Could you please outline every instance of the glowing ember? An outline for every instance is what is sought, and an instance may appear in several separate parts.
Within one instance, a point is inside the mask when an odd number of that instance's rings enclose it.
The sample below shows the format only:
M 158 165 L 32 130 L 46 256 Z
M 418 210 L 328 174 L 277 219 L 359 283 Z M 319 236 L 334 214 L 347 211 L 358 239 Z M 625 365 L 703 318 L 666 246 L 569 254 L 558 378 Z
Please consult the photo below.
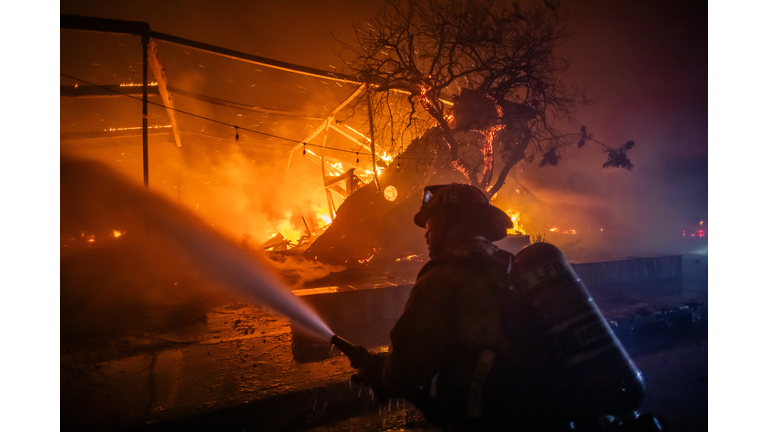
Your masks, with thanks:
M 417 96 L 417 97 L 425 110 L 429 112 L 431 107 L 432 107 L 431 101 L 429 99 L 426 95 L 426 93 L 429 89 L 425 86 L 421 84 L 419 84 L 420 91 L 420 95 Z
M 398 258 L 395 260 L 396 262 L 405 261 L 410 261 L 415 259 L 422 256 L 420 255 L 422 254 L 412 254 L 414 255 L 410 255 L 403 258 Z
M 481 183 L 484 184 L 488 184 L 488 191 L 491 187 L 490 182 L 493 169 L 493 139 L 496 133 L 505 127 L 505 125 L 501 124 L 499 125 L 495 125 L 483 130 L 471 130 L 483 135 L 485 139 L 483 146 L 483 175 Z
M 113 230 L 113 236 L 116 238 L 120 237 L 123 233 L 122 232 L 117 230 Z
M 366 263 L 370 261 L 373 257 L 375 255 L 372 255 L 366 259 L 362 259 L 357 261 L 362 264 L 362 263 Z
M 502 118 L 503 116 L 503 112 L 502 107 L 498 104 L 496 102 L 490 95 L 486 95 L 487 97 L 493 101 L 499 118 Z
M 465 177 L 470 178 L 469 172 L 463 167 L 459 164 L 457 160 L 453 160 L 455 161 L 451 161 L 451 166 L 452 164 L 453 168 L 462 173 Z
M 144 128 L 140 126 L 140 127 L 111 128 L 105 129 L 103 130 L 105 131 L 112 132 L 117 131 L 136 130 L 140 130 Z M 171 125 L 156 125 L 152 126 L 149 126 L 146 128 L 151 129 L 157 129 L 170 128 L 173 126 Z
M 142 87 L 143 85 L 143 83 L 122 83 L 121 82 L 120 87 Z M 148 86 L 156 86 L 159 84 L 155 81 L 148 84 Z

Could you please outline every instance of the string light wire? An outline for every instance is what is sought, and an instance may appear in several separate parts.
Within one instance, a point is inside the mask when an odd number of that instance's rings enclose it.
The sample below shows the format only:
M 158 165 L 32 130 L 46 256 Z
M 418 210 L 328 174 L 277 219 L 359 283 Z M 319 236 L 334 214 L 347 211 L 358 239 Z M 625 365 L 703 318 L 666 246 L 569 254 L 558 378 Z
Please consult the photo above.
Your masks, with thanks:
M 239 129 L 270 137 L 305 145 L 303 154 L 306 154 L 306 146 L 323 147 L 327 150 L 331 150 L 348 153 L 355 153 L 359 162 L 359 151 L 328 147 L 323 146 L 272 134 L 234 125 L 229 123 L 196 114 L 173 107 L 168 107 L 163 104 L 147 101 L 147 103 L 156 106 L 219 124 L 234 128 L 236 133 L 235 140 L 239 140 Z M 61 76 L 90 85 L 99 88 L 110 91 L 119 95 L 140 101 L 144 99 L 103 86 L 80 79 L 60 72 Z M 404 157 L 400 155 L 398 157 L 402 159 L 414 159 L 419 160 L 432 158 L 416 157 Z

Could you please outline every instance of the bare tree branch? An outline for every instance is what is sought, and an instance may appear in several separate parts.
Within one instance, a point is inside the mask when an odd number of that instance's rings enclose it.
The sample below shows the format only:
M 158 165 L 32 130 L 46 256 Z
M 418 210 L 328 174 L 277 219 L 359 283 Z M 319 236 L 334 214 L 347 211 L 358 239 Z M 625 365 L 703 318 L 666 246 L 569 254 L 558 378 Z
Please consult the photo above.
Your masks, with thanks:
M 418 123 L 437 128 L 439 138 L 433 143 L 434 151 L 443 151 L 443 143 L 447 145 L 449 165 L 463 174 L 473 184 L 489 192 L 500 189 L 508 172 L 516 163 L 537 156 L 541 158 L 541 165 L 557 165 L 562 147 L 577 143 L 579 148 L 592 138 L 584 134 L 562 133 L 556 125 L 571 121 L 573 112 L 589 102 L 585 95 L 564 79 L 570 63 L 558 54 L 567 36 L 564 17 L 557 1 L 537 2 L 527 7 L 502 1 L 422 0 L 390 0 L 369 22 L 356 24 L 356 46 L 344 45 L 341 56 L 351 73 L 375 86 L 375 91 L 384 94 L 394 89 L 408 95 L 395 101 L 388 97 L 380 99 L 374 114 L 388 118 L 385 126 L 392 141 L 399 135 L 401 143 L 409 129 Z M 609 151 L 609 166 L 630 168 L 625 147 Z M 482 156 L 482 167 L 474 166 L 458 149 L 472 145 Z M 477 139 L 477 144 L 457 138 L 458 133 L 476 132 L 485 139 Z M 491 186 L 495 158 L 503 158 L 503 166 L 493 186 Z M 401 108 L 392 109 L 393 102 L 405 106 L 405 114 L 395 116 L 392 112 L 402 113 Z M 431 124 L 418 117 L 421 111 L 429 116 Z M 443 99 L 454 99 L 453 108 L 444 104 Z

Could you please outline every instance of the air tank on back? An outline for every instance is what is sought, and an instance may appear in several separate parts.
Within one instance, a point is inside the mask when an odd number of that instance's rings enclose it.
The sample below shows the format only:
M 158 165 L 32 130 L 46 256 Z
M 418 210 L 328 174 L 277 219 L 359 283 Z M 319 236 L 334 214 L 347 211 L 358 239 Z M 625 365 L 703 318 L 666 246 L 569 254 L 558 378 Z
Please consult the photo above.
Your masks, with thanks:
M 639 408 L 645 389 L 641 374 L 634 364 L 600 312 L 590 294 L 561 251 L 554 245 L 541 242 L 524 247 L 516 256 L 512 284 L 514 293 L 522 299 L 540 321 L 545 346 L 557 365 L 564 390 L 575 397 L 568 398 L 568 410 L 578 417 L 592 417 L 608 415 L 621 416 L 630 415 Z

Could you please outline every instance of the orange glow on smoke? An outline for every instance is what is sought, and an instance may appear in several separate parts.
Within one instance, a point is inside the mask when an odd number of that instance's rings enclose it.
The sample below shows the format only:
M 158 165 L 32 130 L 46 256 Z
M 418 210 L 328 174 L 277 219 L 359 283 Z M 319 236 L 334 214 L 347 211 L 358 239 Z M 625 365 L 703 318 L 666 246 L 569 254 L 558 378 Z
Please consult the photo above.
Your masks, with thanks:
M 275 232 L 272 237 L 278 234 L 282 234 L 285 239 L 290 241 L 294 243 L 298 242 L 302 235 L 306 235 L 306 231 L 299 228 L 295 227 L 291 220 L 292 214 L 291 212 L 287 212 L 283 221 L 279 223 L 276 234 Z

